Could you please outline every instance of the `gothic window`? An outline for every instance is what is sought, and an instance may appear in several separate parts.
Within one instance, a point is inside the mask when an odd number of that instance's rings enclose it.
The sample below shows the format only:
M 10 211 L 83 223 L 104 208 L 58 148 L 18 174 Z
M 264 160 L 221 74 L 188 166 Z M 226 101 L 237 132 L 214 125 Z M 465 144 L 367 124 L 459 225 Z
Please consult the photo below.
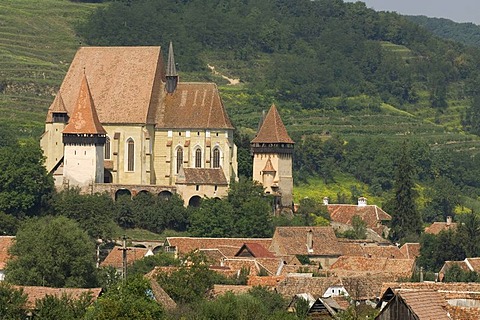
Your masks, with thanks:
M 180 169 L 183 164 L 183 149 L 180 147 L 179 146 L 176 152 L 176 173 L 178 173 Z
M 127 171 L 134 171 L 134 150 L 135 148 L 133 139 L 129 138 L 127 141 Z
M 217 148 L 216 147 L 213 151 L 213 168 L 219 168 L 220 166 L 220 150 Z
M 198 147 L 195 151 L 195 167 L 197 168 L 201 168 L 202 166 L 202 150 L 199 148 Z
M 105 143 L 105 152 L 104 159 L 108 160 L 111 159 L 110 154 L 110 139 L 107 135 Z

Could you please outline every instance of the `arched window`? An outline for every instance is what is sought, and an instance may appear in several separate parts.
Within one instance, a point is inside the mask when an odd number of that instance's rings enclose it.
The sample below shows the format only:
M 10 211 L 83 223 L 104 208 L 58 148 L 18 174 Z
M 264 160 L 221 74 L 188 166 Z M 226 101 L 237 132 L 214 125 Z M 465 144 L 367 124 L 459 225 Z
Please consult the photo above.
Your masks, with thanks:
M 133 139 L 129 138 L 127 141 L 127 171 L 134 171 L 134 151 L 135 147 Z
M 201 168 L 202 166 L 202 150 L 199 148 L 198 147 L 195 151 L 195 167 L 197 168 Z
M 220 166 L 220 150 L 217 148 L 216 147 L 213 151 L 213 168 L 219 168 Z
M 110 149 L 111 151 L 110 144 L 110 139 L 107 135 L 106 139 L 104 149 L 105 147 L 104 151 L 105 149 L 104 159 L 108 160 L 111 159 L 111 153 Z
M 176 152 L 176 173 L 178 173 L 183 164 L 183 149 L 180 147 L 179 146 Z

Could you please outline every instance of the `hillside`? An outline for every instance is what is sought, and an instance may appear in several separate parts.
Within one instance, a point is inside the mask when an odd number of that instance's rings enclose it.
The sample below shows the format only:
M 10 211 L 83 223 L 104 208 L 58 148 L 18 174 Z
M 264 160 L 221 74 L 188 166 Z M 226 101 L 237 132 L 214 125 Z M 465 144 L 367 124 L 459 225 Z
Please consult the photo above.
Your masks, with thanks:
M 73 30 L 74 24 L 82 19 L 98 5 L 75 3 L 69 1 L 47 0 L 36 1 L 24 0 L 9 0 L 0 2 L 0 126 L 12 128 L 18 137 L 31 137 L 38 138 L 43 130 L 45 113 L 68 68 L 69 64 L 81 42 L 76 36 Z

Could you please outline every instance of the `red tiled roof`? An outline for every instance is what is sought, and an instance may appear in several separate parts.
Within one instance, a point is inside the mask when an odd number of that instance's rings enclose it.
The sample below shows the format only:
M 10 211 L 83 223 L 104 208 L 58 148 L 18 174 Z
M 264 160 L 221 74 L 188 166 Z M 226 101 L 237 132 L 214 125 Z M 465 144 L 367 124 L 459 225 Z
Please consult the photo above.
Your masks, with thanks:
M 176 91 L 172 94 L 168 94 L 165 98 L 165 109 L 163 115 L 160 111 L 157 115 L 157 126 L 168 128 L 200 128 L 223 129 L 233 129 L 233 126 L 227 114 L 215 83 L 178 83 Z
M 275 255 L 271 252 L 267 250 L 264 246 L 258 243 L 244 243 L 237 253 L 234 255 L 237 257 L 239 256 L 244 257 L 265 258 L 275 258 Z
M 57 297 L 61 297 L 62 295 L 66 295 L 73 299 L 78 299 L 84 294 L 91 294 L 93 301 L 97 299 L 102 291 L 102 288 L 87 288 L 89 289 L 81 288 L 55 288 L 36 286 L 14 286 L 15 288 L 22 289 L 27 296 L 27 308 L 34 308 L 36 301 L 43 298 L 48 295 Z
M 379 245 L 376 243 L 363 243 L 355 241 L 347 241 L 343 240 L 339 242 L 342 249 L 342 255 L 347 256 L 358 256 L 378 258 L 392 258 L 403 259 L 407 257 L 403 254 L 397 246 L 391 245 Z
M 69 122 L 63 131 L 64 134 L 105 134 L 107 133 L 99 121 L 86 77 L 84 74 L 81 84 L 78 98 L 72 113 L 71 113 Z
M 50 124 L 53 120 L 53 113 L 67 113 L 63 99 L 62 99 L 60 91 L 59 91 L 55 97 L 55 98 L 53 102 L 48 111 L 47 116 L 46 122 Z
M 6 269 L 5 268 L 5 266 L 10 257 L 9 256 L 8 251 L 11 246 L 12 245 L 15 238 L 14 236 L 0 236 L 0 270 Z
M 328 226 L 329 227 L 277 227 L 274 234 L 269 250 L 276 253 L 278 255 L 310 255 L 337 256 L 341 256 L 341 249 L 332 227 Z M 307 247 L 307 233 L 312 231 L 313 246 L 310 252 Z
M 266 163 L 264 169 L 263 168 L 262 172 L 276 172 L 275 168 L 274 168 L 270 159 L 271 158 L 269 158 Z
M 442 298 L 440 294 L 434 291 L 404 291 L 402 290 L 397 293 L 400 297 L 405 303 L 412 312 L 417 316 L 419 320 L 448 320 L 452 319 L 447 315 L 447 313 L 445 309 L 446 305 L 446 301 Z
M 391 216 L 380 208 L 375 205 L 370 205 L 360 206 L 356 205 L 336 204 L 328 204 L 327 208 L 333 221 L 349 225 L 352 225 L 352 220 L 354 216 L 359 216 L 366 224 L 368 228 L 373 228 L 377 227 L 377 224 L 385 220 L 391 220 Z
M 250 142 L 255 143 L 286 143 L 293 144 L 294 142 L 290 137 L 282 121 L 277 109 L 275 105 L 272 105 L 263 122 L 255 138 Z
M 457 223 L 451 222 L 452 223 L 442 222 L 434 222 L 433 224 L 428 227 L 425 228 L 425 233 L 433 234 L 435 235 L 443 231 L 456 229 L 457 225 Z
M 230 292 L 236 294 L 243 294 L 248 292 L 252 287 L 253 286 L 241 285 L 224 285 L 214 284 L 213 288 L 211 293 L 213 297 L 218 297 L 216 296 L 222 295 L 228 292 Z
M 177 178 L 176 183 L 181 184 L 196 184 L 201 185 L 206 184 L 210 185 L 214 184 L 219 185 L 228 185 L 228 183 L 223 170 L 220 168 L 184 168 L 182 167 L 179 173 Z
M 400 247 L 400 250 L 405 257 L 405 258 L 410 259 L 416 259 L 420 254 L 420 243 L 406 243 Z
M 117 269 L 123 268 L 123 252 L 120 247 L 114 247 L 110 252 L 105 259 L 101 264 L 101 266 L 111 266 Z M 133 247 L 129 247 L 127 251 L 127 263 L 130 264 L 134 262 L 143 258 L 148 251 L 148 249 L 144 248 Z
M 270 246 L 272 239 L 270 238 L 210 238 L 188 237 L 167 237 L 166 242 L 166 246 L 173 246 L 177 248 L 177 254 L 183 255 L 198 249 L 219 249 L 226 257 L 233 257 L 238 251 L 244 243 L 256 243 L 260 244 L 266 248 Z
M 412 259 L 401 259 L 379 258 L 371 258 L 355 256 L 342 256 L 330 266 L 330 270 L 340 276 L 344 276 L 369 273 L 375 273 L 390 274 L 399 278 L 402 277 L 410 277 L 413 271 L 415 261 Z
M 473 271 L 478 272 L 476 273 L 480 272 L 480 257 L 476 257 L 472 258 L 467 258 L 465 259 L 468 264 L 472 267 Z

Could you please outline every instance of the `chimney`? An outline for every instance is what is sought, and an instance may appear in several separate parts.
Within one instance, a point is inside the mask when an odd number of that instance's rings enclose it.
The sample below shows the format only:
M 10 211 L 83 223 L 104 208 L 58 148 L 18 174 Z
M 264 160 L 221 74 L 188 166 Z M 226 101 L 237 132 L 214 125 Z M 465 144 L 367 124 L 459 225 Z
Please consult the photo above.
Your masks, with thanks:
M 307 233 L 307 241 L 306 246 L 307 244 L 307 249 L 308 253 L 312 253 L 313 251 L 313 231 L 310 229 Z
M 450 226 L 452 222 L 452 217 L 451 216 L 447 216 L 446 221 L 447 226 Z
M 329 203 L 329 198 L 328 197 L 324 197 L 323 200 L 323 205 L 328 205 Z
M 367 199 L 364 197 L 359 197 L 358 200 L 358 206 L 361 207 L 366 206 L 367 204 Z

